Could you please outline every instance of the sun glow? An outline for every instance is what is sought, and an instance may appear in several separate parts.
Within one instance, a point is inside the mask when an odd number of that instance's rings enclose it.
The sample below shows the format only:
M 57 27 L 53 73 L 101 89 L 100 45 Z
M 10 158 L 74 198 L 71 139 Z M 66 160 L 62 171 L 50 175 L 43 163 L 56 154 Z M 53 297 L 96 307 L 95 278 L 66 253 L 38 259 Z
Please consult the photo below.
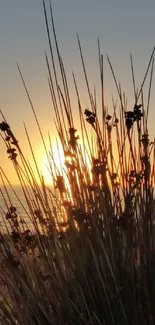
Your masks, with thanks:
M 64 161 L 65 161 L 63 149 L 61 145 L 62 144 L 58 144 L 54 143 L 52 146 L 52 154 L 49 149 L 48 155 L 49 154 L 48 158 L 46 154 L 47 153 L 42 154 L 40 161 L 40 171 L 42 175 L 44 178 L 45 184 L 51 185 L 52 184 L 53 186 L 53 182 L 51 172 L 51 168 L 53 172 L 54 171 L 59 172 L 61 173 L 64 166 Z M 53 160 L 52 158 L 53 156 Z

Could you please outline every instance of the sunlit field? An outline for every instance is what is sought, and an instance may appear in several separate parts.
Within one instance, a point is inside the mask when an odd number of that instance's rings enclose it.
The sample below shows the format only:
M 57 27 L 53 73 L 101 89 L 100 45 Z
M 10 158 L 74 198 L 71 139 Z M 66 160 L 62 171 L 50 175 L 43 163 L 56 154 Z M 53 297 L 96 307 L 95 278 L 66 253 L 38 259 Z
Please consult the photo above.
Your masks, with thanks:
M 84 56 L 79 37 L 77 38 L 83 71 L 89 98 L 89 107 L 83 107 L 81 103 L 80 88 L 73 72 L 73 79 L 77 100 L 79 121 L 74 115 L 65 69 L 59 48 L 51 5 L 48 14 L 43 0 L 44 13 L 50 52 L 50 56 L 45 55 L 56 133 L 55 142 L 50 137 L 45 140 L 39 120 L 29 92 L 29 88 L 19 65 L 18 71 L 36 122 L 36 127 L 40 135 L 39 140 L 43 149 L 36 155 L 29 134 L 29 129 L 24 127 L 33 160 L 32 164 L 28 161 L 12 128 L 1 111 L 0 134 L 7 150 L 1 153 L 10 159 L 20 184 L 20 192 L 10 182 L 5 171 L 1 167 L 0 172 L 1 185 L 0 190 L 1 199 L 0 262 L 0 324 L 5 325 L 113 325 L 117 324 L 138 325 L 155 325 L 155 197 L 154 193 L 155 181 L 155 144 L 154 137 L 150 137 L 148 118 L 150 114 L 151 87 L 153 78 L 155 48 L 151 53 L 140 88 L 136 88 L 134 64 L 131 54 L 130 61 L 133 91 L 133 107 L 128 107 L 127 99 L 115 74 L 115 70 L 109 56 L 106 57 L 106 63 L 110 69 L 117 93 L 116 98 L 112 98 L 110 108 L 104 104 L 104 70 L 102 50 L 98 39 L 98 53 L 100 88 L 100 105 L 97 105 L 96 88 L 90 89 Z M 56 57 L 53 53 L 53 46 L 56 50 Z M 53 36 L 55 43 L 50 41 Z

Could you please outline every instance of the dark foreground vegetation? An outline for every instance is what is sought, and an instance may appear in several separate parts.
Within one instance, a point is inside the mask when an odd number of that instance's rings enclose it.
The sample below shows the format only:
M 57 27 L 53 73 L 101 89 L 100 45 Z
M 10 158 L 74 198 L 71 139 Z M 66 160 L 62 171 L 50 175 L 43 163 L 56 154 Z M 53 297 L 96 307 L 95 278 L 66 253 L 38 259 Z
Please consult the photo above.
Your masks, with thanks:
M 55 123 L 65 158 L 65 164 L 59 171 L 54 161 L 51 141 L 49 135 L 50 153 L 47 148 L 41 130 L 27 87 L 19 67 L 19 72 L 29 100 L 45 149 L 54 186 L 53 190 L 46 185 L 39 171 L 27 129 L 25 129 L 40 182 L 40 186 L 31 167 L 28 163 L 16 138 L 3 115 L 0 125 L 1 137 L 5 142 L 8 156 L 12 160 L 28 205 L 23 207 L 25 219 L 21 218 L 8 193 L 8 186 L 14 191 L 2 168 L 0 173 L 3 187 L 0 191 L 6 206 L 6 211 L 1 209 L 4 227 L 0 234 L 0 324 L 5 325 L 102 325 L 122 324 L 137 325 L 155 325 L 155 201 L 154 194 L 155 172 L 155 142 L 149 138 L 148 119 L 154 61 L 154 49 L 139 90 L 136 89 L 132 56 L 130 56 L 134 95 L 132 107 L 128 108 L 126 97 L 116 77 L 109 56 L 107 60 L 117 89 L 119 103 L 112 99 L 113 108 L 105 108 L 103 80 L 103 58 L 98 41 L 99 62 L 101 89 L 101 106 L 97 109 L 96 91 L 91 92 L 85 66 L 81 45 L 78 38 L 79 49 L 90 102 L 90 108 L 82 108 L 80 95 L 74 74 L 73 79 L 75 87 L 79 112 L 80 130 L 76 130 L 65 70 L 58 47 L 51 7 L 50 13 L 58 60 L 61 75 L 59 79 L 51 44 L 50 29 L 44 2 L 43 3 L 51 57 L 46 59 L 49 76 L 48 82 L 55 115 Z M 144 85 L 148 84 L 148 94 L 144 96 Z M 30 230 L 26 220 L 30 220 L 33 226 Z

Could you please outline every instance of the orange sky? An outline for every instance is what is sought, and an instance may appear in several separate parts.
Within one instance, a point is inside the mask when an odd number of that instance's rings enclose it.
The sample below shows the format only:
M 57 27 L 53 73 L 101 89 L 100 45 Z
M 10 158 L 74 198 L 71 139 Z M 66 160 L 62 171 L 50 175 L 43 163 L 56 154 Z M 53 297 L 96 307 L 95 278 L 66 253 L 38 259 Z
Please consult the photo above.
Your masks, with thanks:
M 73 69 L 77 79 L 83 110 L 89 106 L 89 100 L 84 79 L 76 37 L 76 32 L 79 32 L 85 58 L 91 91 L 96 83 L 98 103 L 100 108 L 100 98 L 99 93 L 100 89 L 97 44 L 97 37 L 100 36 L 101 49 L 104 54 L 105 72 L 105 102 L 109 108 L 109 112 L 112 112 L 111 94 L 117 95 L 114 84 L 106 59 L 106 53 L 110 55 L 117 76 L 123 87 L 129 99 L 129 110 L 133 104 L 133 95 L 129 56 L 132 51 L 135 64 L 136 81 L 139 88 L 143 78 L 154 43 L 155 19 L 154 21 L 155 3 L 151 0 L 148 5 L 146 1 L 132 1 L 126 2 L 122 0 L 112 1 L 97 1 L 88 0 L 84 2 L 80 0 L 73 3 L 68 0 L 52 1 L 59 43 L 67 74 L 72 103 L 73 113 L 77 129 L 77 102 L 72 77 Z M 28 0 L 24 2 L 17 0 L 13 3 L 3 2 L 0 13 L 0 33 L 1 45 L 0 68 L 0 108 L 3 112 L 7 121 L 19 142 L 25 154 L 25 157 L 31 161 L 31 156 L 24 131 L 23 122 L 26 124 L 40 170 L 46 173 L 47 181 L 48 177 L 43 166 L 45 162 L 45 156 L 35 121 L 18 73 L 16 62 L 19 63 L 34 104 L 44 137 L 47 139 L 49 130 L 54 143 L 56 133 L 53 122 L 54 115 L 47 80 L 47 71 L 44 54 L 45 48 L 49 56 L 49 51 L 42 7 L 41 2 Z M 4 144 L 0 140 L 0 165 L 5 171 L 11 183 L 18 183 L 10 161 L 8 160 Z M 154 122 L 155 114 L 153 109 L 155 100 L 155 94 L 152 90 L 150 117 L 150 132 L 152 139 L 154 135 Z M 151 88 L 155 86 L 154 80 Z

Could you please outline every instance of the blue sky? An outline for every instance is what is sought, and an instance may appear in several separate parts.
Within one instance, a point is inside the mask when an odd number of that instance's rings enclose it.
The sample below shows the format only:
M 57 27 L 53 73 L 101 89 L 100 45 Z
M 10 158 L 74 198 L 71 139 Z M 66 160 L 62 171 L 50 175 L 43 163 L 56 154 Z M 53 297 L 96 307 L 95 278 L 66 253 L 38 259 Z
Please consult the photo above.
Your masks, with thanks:
M 88 105 L 88 99 L 85 93 L 85 88 L 77 42 L 76 34 L 78 31 L 82 45 L 91 86 L 99 84 L 98 72 L 97 37 L 100 37 L 101 48 L 104 55 L 108 53 L 112 61 L 116 73 L 132 103 L 132 96 L 131 77 L 129 57 L 130 52 L 132 52 L 135 64 L 136 79 L 139 86 L 142 79 L 152 50 L 155 44 L 155 2 L 151 0 L 146 1 L 142 0 L 95 0 L 53 0 L 52 3 L 55 22 L 59 44 L 70 84 L 71 95 L 74 103 L 75 97 L 71 75 L 73 69 L 76 75 L 84 105 Z M 44 50 L 48 50 L 48 45 L 42 4 L 42 0 L 28 0 L 24 1 L 18 0 L 10 1 L 6 0 L 2 0 L 0 7 L 0 106 L 8 121 L 20 142 L 24 146 L 26 154 L 29 157 L 28 149 L 25 138 L 23 127 L 23 121 L 25 121 L 35 148 L 36 152 L 40 150 L 38 146 L 38 135 L 30 107 L 21 83 L 17 69 L 16 64 L 18 62 L 22 70 L 33 100 L 45 137 L 52 124 L 53 115 L 47 81 L 47 72 L 44 55 Z M 105 62 L 105 79 L 106 89 L 105 89 L 107 105 L 110 105 L 110 99 L 111 93 L 115 91 L 113 87 L 113 83 L 108 66 Z M 0 158 L 0 164 L 9 169 L 10 163 L 4 158 Z M 155 114 L 152 108 L 150 114 L 152 117 L 150 123 L 152 135 L 154 130 L 153 121 Z M 1 150 L 4 150 L 3 145 L 0 145 Z M 152 100 L 154 104 L 153 96 Z

